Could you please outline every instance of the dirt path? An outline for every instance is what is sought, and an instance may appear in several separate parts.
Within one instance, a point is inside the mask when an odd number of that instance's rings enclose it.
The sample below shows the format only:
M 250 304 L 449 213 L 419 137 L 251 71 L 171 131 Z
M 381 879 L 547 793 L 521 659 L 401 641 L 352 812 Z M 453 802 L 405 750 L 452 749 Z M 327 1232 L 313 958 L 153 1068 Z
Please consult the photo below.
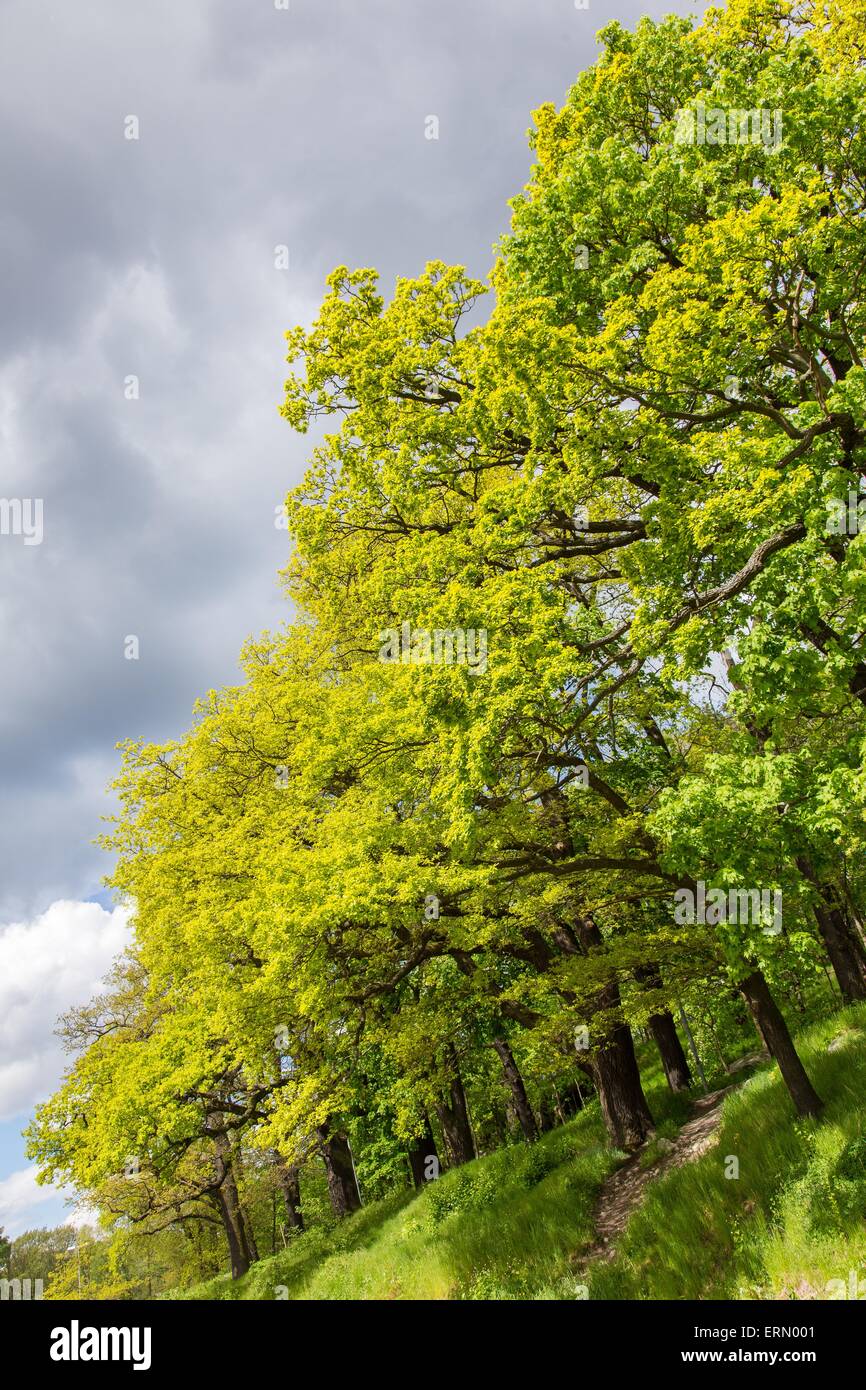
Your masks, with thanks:
M 692 1115 L 662 1154 L 650 1166 L 641 1166 L 641 1152 L 634 1154 L 604 1182 L 596 1207 L 594 1217 L 596 1239 L 592 1246 L 580 1253 L 575 1262 L 578 1272 L 584 1271 L 592 1262 L 611 1260 L 616 1252 L 616 1242 L 623 1232 L 632 1213 L 642 1202 L 647 1186 L 669 1171 L 697 1159 L 711 1147 L 720 1124 L 721 1110 L 725 1097 L 744 1083 L 736 1081 L 723 1088 L 701 1097 L 694 1102 Z M 758 1053 L 741 1059 L 730 1068 L 732 1073 L 767 1059 L 766 1055 Z

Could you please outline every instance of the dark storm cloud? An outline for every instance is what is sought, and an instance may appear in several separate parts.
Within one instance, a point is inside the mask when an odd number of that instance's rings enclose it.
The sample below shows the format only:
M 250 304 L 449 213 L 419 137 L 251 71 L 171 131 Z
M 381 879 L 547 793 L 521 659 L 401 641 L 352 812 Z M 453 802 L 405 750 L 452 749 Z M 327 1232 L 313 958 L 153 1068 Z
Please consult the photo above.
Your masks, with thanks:
M 386 290 L 396 274 L 416 274 L 431 257 L 462 262 L 483 276 L 507 219 L 506 200 L 526 182 L 530 162 L 524 139 L 532 107 L 563 95 L 595 53 L 594 32 L 611 18 L 671 8 L 624 3 L 577 10 L 570 0 L 372 0 L 293 0 L 287 13 L 265 0 L 152 0 L 143 4 L 14 0 L 0 8 L 0 255 L 4 287 L 0 334 L 0 496 L 44 498 L 44 542 L 27 548 L 20 537 L 0 537 L 0 640 L 5 672 L 0 710 L 3 846 L 0 922 L 42 912 L 54 898 L 92 894 L 106 865 L 92 847 L 119 738 L 179 734 L 198 693 L 236 677 L 235 656 L 246 634 L 285 617 L 274 576 L 285 558 L 285 533 L 273 528 L 274 508 L 302 471 L 309 442 L 293 436 L 276 414 L 285 371 L 283 330 L 313 314 L 325 276 L 335 263 L 378 265 Z M 130 633 L 141 639 L 141 660 L 124 661 L 122 640 Z M 291 270 L 274 269 L 274 247 L 288 245 Z M 439 118 L 439 141 L 424 140 L 424 119 Z M 124 119 L 140 120 L 140 140 L 124 140 Z M 124 381 L 139 378 L 140 400 L 124 399 Z

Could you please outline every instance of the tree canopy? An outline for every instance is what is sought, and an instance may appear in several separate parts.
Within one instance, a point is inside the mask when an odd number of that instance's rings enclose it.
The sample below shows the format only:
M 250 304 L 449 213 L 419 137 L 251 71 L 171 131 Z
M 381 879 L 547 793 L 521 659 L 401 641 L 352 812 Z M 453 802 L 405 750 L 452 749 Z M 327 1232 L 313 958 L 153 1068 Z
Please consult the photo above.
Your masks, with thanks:
M 866 589 L 858 514 L 866 433 L 863 303 L 866 74 L 857 0 L 733 0 L 698 24 L 678 18 L 604 27 L 599 60 L 577 80 L 561 110 L 539 108 L 530 139 L 535 161 L 486 283 L 439 261 L 384 294 L 374 269 L 335 268 L 315 323 L 289 331 L 284 419 L 314 438 L 307 478 L 285 501 L 293 548 L 283 576 L 292 621 L 246 645 L 238 686 L 208 695 L 177 742 L 124 745 L 119 814 L 104 841 L 117 859 L 111 885 L 134 906 L 135 943 L 100 999 L 64 1022 L 76 1060 L 30 1131 L 44 1177 L 74 1183 L 126 1230 L 221 1222 L 235 1273 L 255 1258 L 254 1194 L 276 1181 L 290 1227 L 301 1221 L 296 1175 L 322 1159 L 335 1213 L 418 1173 L 417 1157 L 458 1163 L 517 1134 L 531 1142 L 551 1105 L 596 1094 L 613 1144 L 634 1148 L 652 1132 L 633 1035 L 655 1038 L 671 1087 L 690 1085 L 690 1063 L 677 1031 L 683 1004 L 714 1034 L 746 1033 L 746 1009 L 791 1090 L 792 1114 L 817 1115 L 822 1105 L 792 1043 L 785 1012 L 833 971 L 843 1001 L 866 999 L 863 873 Z

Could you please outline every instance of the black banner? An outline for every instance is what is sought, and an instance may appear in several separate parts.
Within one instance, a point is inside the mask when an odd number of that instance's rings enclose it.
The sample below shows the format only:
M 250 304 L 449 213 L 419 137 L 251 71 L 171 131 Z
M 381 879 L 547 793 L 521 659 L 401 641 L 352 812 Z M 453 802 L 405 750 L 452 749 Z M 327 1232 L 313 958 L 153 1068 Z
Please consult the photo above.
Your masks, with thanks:
M 384 1352 L 381 1340 L 413 1323 L 413 1306 L 389 1304 L 386 1318 L 373 1303 L 358 1304 L 354 1313 L 342 1306 L 337 1314 L 326 1304 L 306 1304 L 302 1316 L 291 1302 L 0 1302 L 0 1330 L 6 1350 L 13 1346 L 28 1368 L 61 1382 L 72 1376 L 85 1380 L 109 1375 L 157 1376 L 186 1371 L 249 1372 L 277 1359 L 291 1380 L 311 1358 L 328 1367 L 329 1375 L 341 1366 L 372 1371 L 376 1364 L 390 1365 L 392 1376 L 405 1353 L 395 1341 L 393 1356 Z M 538 1355 L 546 1344 L 557 1361 L 567 1355 L 575 1374 L 637 1372 L 646 1375 L 679 1367 L 698 1380 L 707 1369 L 760 1368 L 768 1373 L 802 1367 L 822 1377 L 861 1356 L 863 1315 L 840 1300 L 766 1303 L 559 1302 L 521 1306 L 521 1316 Z M 513 1375 L 513 1309 L 499 1338 L 497 1313 L 491 1326 L 490 1304 L 439 1304 L 424 1306 L 425 1336 L 431 1335 L 430 1315 L 455 1317 L 466 1350 L 474 1343 L 487 1373 L 500 1361 Z M 339 1317 L 340 1337 L 332 1336 Z

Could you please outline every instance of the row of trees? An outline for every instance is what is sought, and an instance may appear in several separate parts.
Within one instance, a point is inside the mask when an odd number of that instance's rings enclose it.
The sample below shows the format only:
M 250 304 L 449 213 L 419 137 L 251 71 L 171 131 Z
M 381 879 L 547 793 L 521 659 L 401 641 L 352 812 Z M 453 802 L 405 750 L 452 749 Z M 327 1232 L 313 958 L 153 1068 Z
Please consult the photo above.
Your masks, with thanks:
M 282 1195 L 285 1226 L 303 1227 L 300 1174 L 322 1160 L 337 1215 L 395 1183 L 423 1180 L 517 1134 L 528 1140 L 596 1095 L 613 1145 L 633 1149 L 653 1131 L 633 1042 L 636 1028 L 654 1040 L 673 1090 L 692 1082 L 676 1021 L 683 999 L 709 1037 L 728 1039 L 751 1018 L 802 1117 L 820 1114 L 821 1102 L 799 1058 L 784 1015 L 827 969 L 843 1002 L 866 999 L 863 740 L 866 698 L 862 540 L 827 520 L 860 489 L 866 422 L 863 303 L 866 79 L 856 0 L 734 0 L 698 25 L 677 18 L 604 29 L 600 61 L 575 84 L 564 107 L 535 112 L 535 167 L 496 256 L 493 310 L 479 313 L 488 286 L 439 262 L 383 299 L 374 271 L 337 269 L 313 328 L 291 331 L 284 417 L 316 438 L 309 475 L 285 504 L 295 548 L 284 578 L 296 615 L 290 628 L 247 644 L 241 684 L 202 701 L 190 732 L 170 745 L 126 744 L 117 819 L 105 842 L 118 861 L 111 883 L 135 908 L 135 944 L 99 998 L 63 1023 L 75 1060 L 60 1090 L 39 1112 L 29 1140 L 45 1177 L 72 1182 L 118 1224 L 153 1232 L 181 1221 L 221 1227 L 236 1275 L 258 1256 L 244 1197 L 265 1170 Z M 697 106 L 782 112 L 782 142 L 683 143 L 681 112 Z M 674 906 L 684 893 L 714 906 L 686 921 Z

